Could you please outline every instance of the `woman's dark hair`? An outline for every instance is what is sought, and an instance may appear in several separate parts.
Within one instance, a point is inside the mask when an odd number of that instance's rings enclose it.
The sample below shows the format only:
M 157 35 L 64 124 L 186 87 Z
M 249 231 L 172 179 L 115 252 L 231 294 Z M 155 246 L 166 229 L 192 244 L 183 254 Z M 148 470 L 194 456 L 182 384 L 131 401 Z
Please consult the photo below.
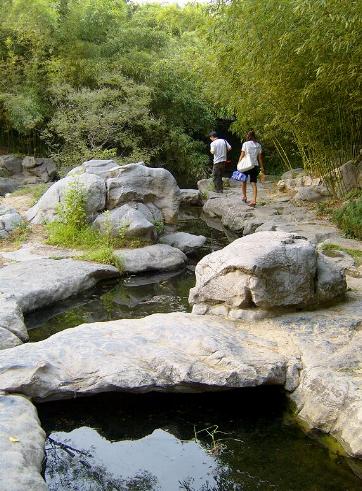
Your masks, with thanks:
M 253 130 L 251 130 L 247 132 L 246 137 L 245 137 L 247 141 L 257 141 L 256 138 L 256 136 Z
M 217 138 L 218 136 L 216 131 L 212 131 L 209 133 L 209 137 L 213 137 Z

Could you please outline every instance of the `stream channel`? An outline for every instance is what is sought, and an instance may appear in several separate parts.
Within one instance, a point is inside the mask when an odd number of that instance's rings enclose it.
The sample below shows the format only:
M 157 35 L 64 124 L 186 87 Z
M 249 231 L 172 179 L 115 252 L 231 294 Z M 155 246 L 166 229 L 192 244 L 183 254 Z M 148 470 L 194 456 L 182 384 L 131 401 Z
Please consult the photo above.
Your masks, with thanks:
M 355 462 L 342 456 L 328 437 L 303 432 L 293 417 L 291 406 L 282 389 L 274 386 L 204 394 L 102 394 L 94 397 L 38 404 L 38 414 L 47 435 L 44 476 L 51 491 L 157 491 L 245 491 L 263 490 L 304 491 L 352 491 L 361 489 L 361 481 L 353 471 Z M 188 292 L 194 284 L 194 266 L 201 256 L 226 245 L 228 241 L 224 233 L 208 226 L 201 218 L 199 208 L 184 209 L 177 229 L 207 236 L 208 240 L 202 254 L 192 259 L 185 271 L 162 274 L 123 277 L 116 281 L 103 283 L 83 294 L 46 309 L 28 315 L 26 321 L 32 342 L 40 341 L 59 331 L 84 323 L 123 318 L 138 318 L 158 312 L 189 311 Z

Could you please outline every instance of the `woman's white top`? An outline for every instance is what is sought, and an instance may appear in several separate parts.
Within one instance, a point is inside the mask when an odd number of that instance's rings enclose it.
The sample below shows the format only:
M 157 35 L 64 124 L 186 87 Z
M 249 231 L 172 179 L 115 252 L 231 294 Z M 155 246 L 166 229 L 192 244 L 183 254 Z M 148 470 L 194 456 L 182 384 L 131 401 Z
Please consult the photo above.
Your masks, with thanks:
M 252 164 L 256 165 L 259 165 L 258 159 L 258 155 L 262 153 L 262 148 L 260 144 L 260 143 L 253 141 L 250 140 L 243 143 L 242 147 L 242 151 L 244 151 L 246 156 L 247 155 L 248 155 Z

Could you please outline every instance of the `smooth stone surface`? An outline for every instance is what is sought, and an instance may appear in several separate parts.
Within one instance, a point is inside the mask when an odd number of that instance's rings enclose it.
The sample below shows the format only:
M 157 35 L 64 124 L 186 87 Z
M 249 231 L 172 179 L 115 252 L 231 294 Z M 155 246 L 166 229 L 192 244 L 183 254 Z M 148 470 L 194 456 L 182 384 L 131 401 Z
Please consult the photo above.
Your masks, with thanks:
M 125 237 L 140 237 L 151 240 L 156 237 L 155 223 L 162 223 L 162 213 L 151 203 L 147 205 L 137 202 L 131 202 L 111 210 L 105 212 L 98 216 L 93 223 L 94 227 L 105 233 L 110 233 L 114 236 L 119 235 L 120 229 L 124 229 L 124 233 Z
M 43 479 L 40 473 L 44 455 L 45 433 L 40 424 L 35 407 L 31 403 L 28 399 L 20 395 L 5 395 L 0 393 L 0 489 L 7 491 L 46 491 L 48 488 Z
M 114 254 L 121 262 L 123 267 L 123 271 L 129 273 L 139 273 L 149 271 L 168 271 L 183 268 L 187 260 L 187 258 L 183 252 L 175 248 L 165 244 L 155 244 L 150 246 L 134 249 L 120 249 L 115 251 Z
M 205 236 L 199 235 L 194 235 L 189 233 L 183 232 L 175 232 L 160 237 L 159 242 L 163 244 L 167 244 L 180 250 L 186 254 L 191 254 L 195 252 L 203 246 L 207 240 Z
M 100 280 L 119 276 L 119 271 L 113 266 L 69 259 L 53 260 L 55 259 L 39 259 L 15 264 L 11 264 L 0 269 L 0 292 L 12 294 L 20 309 L 25 313 L 51 304 L 69 297 L 92 287 Z
M 162 168 L 153 168 L 147 167 L 141 163 L 136 164 L 132 164 L 121 166 L 117 172 L 117 177 L 112 177 L 107 179 L 107 209 L 111 209 L 116 208 L 123 204 L 133 201 L 138 201 L 147 204 L 152 203 L 161 211 L 163 218 L 166 223 L 171 223 L 175 222 L 179 208 L 180 200 L 180 192 L 175 179 L 170 172 Z
M 260 316 L 256 308 L 271 311 L 275 309 L 289 307 L 304 307 L 326 302 L 343 296 L 346 290 L 346 283 L 344 275 L 333 262 L 324 257 L 318 255 L 315 246 L 305 239 L 295 235 L 281 232 L 259 232 L 236 240 L 221 250 L 212 253 L 204 257 L 196 266 L 196 286 L 190 290 L 189 301 L 194 307 L 193 312 L 202 314 L 207 313 L 224 316 L 230 313 L 233 318 L 242 316 L 239 309 L 250 309 L 250 313 Z
M 22 393 L 37 400 L 50 400 L 73 397 L 77 394 L 94 394 L 107 391 L 124 390 L 147 392 L 152 390 L 190 392 L 272 384 L 284 385 L 287 371 L 287 363 L 284 356 L 276 352 L 277 344 L 261 339 L 251 333 L 243 332 L 230 322 L 211 317 L 201 317 L 183 313 L 155 314 L 142 319 L 121 320 L 99 323 L 87 324 L 63 331 L 41 342 L 26 344 L 0 353 L 0 390 Z
M 81 174 L 86 173 L 98 175 L 98 176 L 103 178 L 114 177 L 120 167 L 117 163 L 112 160 L 89 160 L 71 170 L 68 174 L 68 176 L 80 175 Z
M 93 218 L 105 208 L 105 180 L 93 174 L 84 174 L 66 177 L 58 181 L 51 186 L 34 206 L 27 211 L 26 216 L 28 220 L 35 224 L 41 224 L 47 221 L 52 221 L 56 219 L 57 208 L 72 185 L 79 185 L 84 191 L 86 195 L 86 209 L 89 220 Z

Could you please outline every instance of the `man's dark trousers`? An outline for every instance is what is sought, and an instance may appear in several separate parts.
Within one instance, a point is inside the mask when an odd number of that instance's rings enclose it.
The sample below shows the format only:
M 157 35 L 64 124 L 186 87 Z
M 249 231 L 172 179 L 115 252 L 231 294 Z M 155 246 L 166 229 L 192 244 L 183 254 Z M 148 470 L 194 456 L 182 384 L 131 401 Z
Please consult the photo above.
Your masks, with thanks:
M 225 166 L 225 162 L 223 161 L 224 162 L 214 163 L 213 166 L 213 171 L 212 176 L 213 174 L 213 180 L 215 191 L 216 192 L 223 192 L 223 183 L 222 179 L 224 171 Z

